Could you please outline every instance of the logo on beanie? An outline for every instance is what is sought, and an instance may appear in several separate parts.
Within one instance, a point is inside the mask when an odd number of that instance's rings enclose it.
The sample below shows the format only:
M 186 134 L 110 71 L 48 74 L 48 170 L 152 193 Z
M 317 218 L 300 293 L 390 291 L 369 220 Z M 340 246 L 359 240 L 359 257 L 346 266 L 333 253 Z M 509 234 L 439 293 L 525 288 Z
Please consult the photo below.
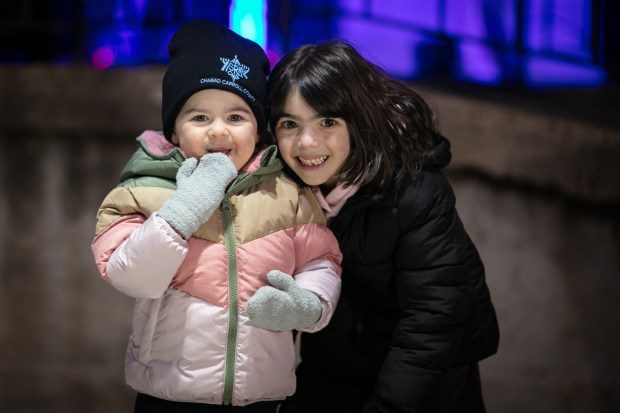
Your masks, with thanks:
M 232 79 L 235 83 L 237 79 L 242 78 L 248 79 L 247 76 L 250 70 L 248 66 L 243 65 L 238 59 L 236 54 L 233 59 L 231 59 L 220 57 L 220 59 L 223 64 L 221 71 L 223 71 L 229 75 Z

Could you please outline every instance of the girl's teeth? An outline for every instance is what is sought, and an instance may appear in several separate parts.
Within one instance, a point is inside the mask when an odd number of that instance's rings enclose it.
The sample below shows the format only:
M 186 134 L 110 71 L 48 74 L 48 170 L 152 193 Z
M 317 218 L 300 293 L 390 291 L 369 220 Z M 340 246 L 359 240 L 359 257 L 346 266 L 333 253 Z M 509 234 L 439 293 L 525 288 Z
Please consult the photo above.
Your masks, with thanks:
M 312 159 L 305 159 L 300 157 L 298 158 L 300 162 L 304 165 L 309 166 L 316 166 L 320 165 L 326 161 L 327 157 L 328 156 L 323 156 L 318 158 Z

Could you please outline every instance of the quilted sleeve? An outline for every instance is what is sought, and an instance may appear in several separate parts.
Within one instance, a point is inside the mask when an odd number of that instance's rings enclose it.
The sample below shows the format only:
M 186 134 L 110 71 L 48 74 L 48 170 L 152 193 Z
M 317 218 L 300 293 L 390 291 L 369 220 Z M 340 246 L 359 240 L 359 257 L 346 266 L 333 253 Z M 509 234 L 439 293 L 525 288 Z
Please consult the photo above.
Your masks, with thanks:
M 117 188 L 111 192 L 103 203 L 97 216 L 97 234 L 91 245 L 96 266 L 101 276 L 121 292 L 136 298 L 158 298 L 164 293 L 188 252 L 188 243 L 154 212 L 148 219 L 141 211 L 140 207 L 128 190 Z

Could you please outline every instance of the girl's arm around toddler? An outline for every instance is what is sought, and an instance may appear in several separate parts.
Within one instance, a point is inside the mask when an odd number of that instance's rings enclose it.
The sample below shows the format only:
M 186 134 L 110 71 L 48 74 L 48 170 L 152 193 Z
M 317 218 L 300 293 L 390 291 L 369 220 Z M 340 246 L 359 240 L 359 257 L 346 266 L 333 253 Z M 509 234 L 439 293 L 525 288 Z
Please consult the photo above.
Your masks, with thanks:
M 268 274 L 269 286 L 261 287 L 248 302 L 248 313 L 251 323 L 255 326 L 275 331 L 297 330 L 307 332 L 315 332 L 325 327 L 329 322 L 338 302 L 341 286 L 340 280 L 342 255 L 335 237 L 325 224 L 325 218 L 316 199 L 308 187 L 301 190 L 295 226 L 286 231 L 293 241 L 293 271 L 288 272 L 281 269 L 275 269 Z

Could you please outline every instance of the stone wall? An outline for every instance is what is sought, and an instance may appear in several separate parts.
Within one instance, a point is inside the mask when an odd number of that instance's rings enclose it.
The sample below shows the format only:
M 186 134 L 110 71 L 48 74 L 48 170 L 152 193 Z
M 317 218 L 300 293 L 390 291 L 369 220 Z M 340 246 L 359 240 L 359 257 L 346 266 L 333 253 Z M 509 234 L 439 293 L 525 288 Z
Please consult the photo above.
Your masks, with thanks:
M 620 254 L 620 178 L 615 169 L 620 159 L 620 134 L 614 122 L 552 109 L 538 99 L 468 91 L 431 83 L 416 85 L 437 111 L 442 130 L 452 141 L 455 159 L 446 172 L 455 189 L 459 212 L 486 265 L 488 282 L 498 313 L 502 335 L 499 353 L 481 364 L 485 395 L 489 412 L 609 412 L 620 406 L 620 384 L 616 370 L 620 363 Z M 131 301 L 98 278 L 89 252 L 96 208 L 108 190 L 116 184 L 118 172 L 134 149 L 132 138 L 145 128 L 159 128 L 161 66 L 93 72 L 81 67 L 36 67 L 0 68 L 0 229 L 0 412 L 92 412 L 131 411 L 133 393 L 123 385 L 122 366 L 126 341 L 130 328 Z

